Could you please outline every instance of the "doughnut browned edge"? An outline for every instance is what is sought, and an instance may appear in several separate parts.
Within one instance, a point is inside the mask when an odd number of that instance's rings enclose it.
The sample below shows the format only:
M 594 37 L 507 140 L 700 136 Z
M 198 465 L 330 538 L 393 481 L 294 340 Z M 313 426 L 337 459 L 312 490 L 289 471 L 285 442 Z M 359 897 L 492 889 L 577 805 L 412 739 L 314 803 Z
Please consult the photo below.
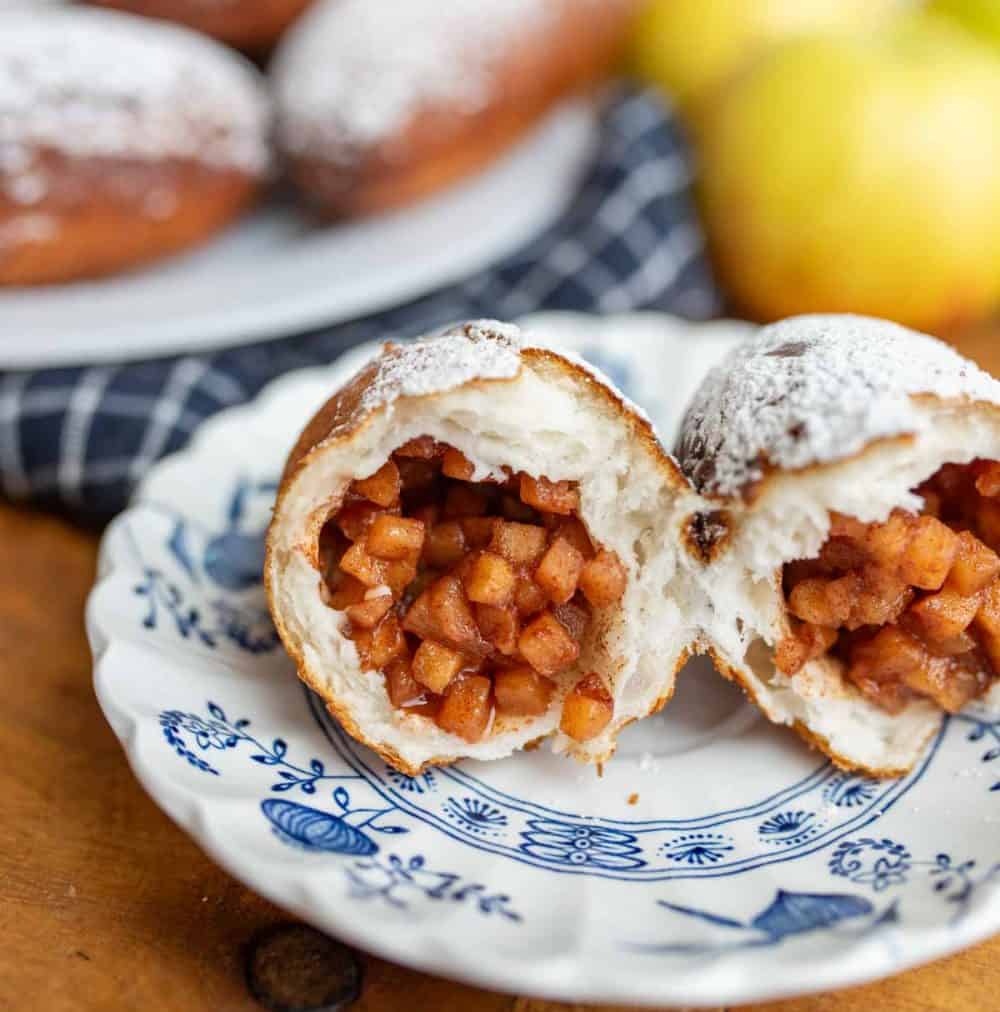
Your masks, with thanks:
M 0 192 L 0 235 L 39 221 L 42 231 L 18 241 L 0 242 L 0 286 L 52 284 L 95 277 L 129 269 L 194 246 L 237 217 L 256 195 L 260 180 L 239 170 L 215 167 L 191 160 L 165 159 L 152 162 L 117 158 L 73 158 L 51 152 L 39 152 L 36 160 L 52 183 L 44 199 L 29 206 L 16 204 Z M 159 217 L 143 202 L 159 190 L 169 194 L 171 203 Z
M 263 54 L 273 46 L 288 27 L 314 0 L 239 0 L 227 2 L 207 2 L 203 0 L 87 0 L 94 5 L 179 23 L 234 47 L 254 54 Z
M 277 492 L 276 513 L 284 496 L 288 494 L 296 474 L 309 467 L 311 451 L 330 442 L 348 442 L 376 413 L 386 410 L 385 403 L 370 412 L 363 407 L 364 395 L 378 375 L 380 359 L 375 359 L 329 399 L 307 424 L 289 454 Z M 688 486 L 673 459 L 665 452 L 648 421 L 635 413 L 609 388 L 595 379 L 587 370 L 555 353 L 542 348 L 528 347 L 520 350 L 522 366 L 537 372 L 561 374 L 569 378 L 581 398 L 607 406 L 622 418 L 634 438 L 646 445 L 674 489 L 683 490 Z M 285 648 L 295 664 L 299 678 L 323 699 L 328 711 L 353 738 L 377 752 L 384 761 L 408 775 L 415 776 L 427 767 L 445 765 L 460 761 L 461 756 L 441 756 L 432 758 L 417 767 L 409 763 L 392 748 L 369 741 L 348 707 L 326 689 L 323 679 L 311 670 L 302 652 L 288 634 L 274 601 L 272 543 L 269 530 L 264 563 L 264 580 L 269 609 Z M 300 548 L 319 572 L 318 542 L 322 519 L 316 529 L 303 531 Z M 520 373 L 511 379 L 474 379 L 463 386 L 487 386 L 518 381 Z M 669 700 L 674 691 L 672 687 L 650 707 L 649 715 L 659 711 Z M 674 676 L 692 655 L 686 650 L 678 658 L 673 671 Z M 393 344 L 386 344 L 381 356 L 395 355 Z M 443 394 L 428 394 L 424 399 L 433 400 Z
M 519 47 L 512 47 L 495 74 L 491 98 L 473 113 L 461 113 L 449 105 L 429 105 L 412 119 L 404 131 L 361 153 L 359 160 L 342 165 L 315 155 L 288 155 L 288 172 L 323 217 L 334 218 L 372 214 L 407 205 L 487 166 L 536 124 L 561 98 L 589 90 L 608 75 L 622 53 L 637 6 L 627 2 L 592 6 L 582 16 L 578 6 L 565 3 L 546 30 Z

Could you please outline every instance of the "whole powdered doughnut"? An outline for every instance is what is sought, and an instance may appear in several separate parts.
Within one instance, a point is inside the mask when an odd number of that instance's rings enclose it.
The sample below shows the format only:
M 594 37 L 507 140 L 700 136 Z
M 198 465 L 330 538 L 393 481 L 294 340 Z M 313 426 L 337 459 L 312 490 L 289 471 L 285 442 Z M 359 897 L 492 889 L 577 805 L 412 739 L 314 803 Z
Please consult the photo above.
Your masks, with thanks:
M 486 164 L 565 94 L 592 84 L 611 68 L 626 38 L 636 0 L 406 0 L 323 0 L 300 19 L 279 46 L 273 72 L 280 143 L 302 188 L 327 212 L 337 214 L 376 211 L 410 201 Z
M 60 280 L 110 271 L 186 246 L 219 227 L 245 205 L 269 167 L 267 102 L 257 72 L 239 56 L 185 29 L 117 13 L 69 8 L 48 8 L 30 13 L 22 10 L 0 13 L 0 284 Z

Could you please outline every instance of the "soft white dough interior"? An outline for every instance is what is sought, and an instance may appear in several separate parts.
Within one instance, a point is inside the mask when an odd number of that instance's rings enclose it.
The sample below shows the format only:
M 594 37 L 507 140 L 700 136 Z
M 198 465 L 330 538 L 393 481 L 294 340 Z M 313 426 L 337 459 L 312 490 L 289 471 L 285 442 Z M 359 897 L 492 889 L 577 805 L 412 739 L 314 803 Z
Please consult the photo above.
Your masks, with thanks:
M 670 686 L 667 677 L 680 653 L 693 642 L 703 610 L 680 598 L 677 575 L 687 556 L 678 550 L 678 527 L 697 499 L 672 489 L 657 459 L 629 433 L 620 416 L 580 393 L 578 385 L 554 369 L 543 378 L 524 366 L 515 380 L 467 385 L 429 398 L 401 398 L 370 417 L 349 441 L 332 440 L 314 450 L 308 467 L 299 473 L 275 519 L 272 548 L 276 555 L 275 603 L 290 634 L 302 643 L 306 665 L 348 709 L 370 743 L 391 747 L 410 765 L 461 755 L 484 759 L 501 757 L 558 728 L 563 693 L 584 673 L 593 669 L 610 677 L 615 705 L 614 720 L 601 736 L 581 745 L 557 733 L 552 739 L 553 749 L 593 760 L 610 754 L 617 729 L 630 720 L 644 715 Z M 424 433 L 455 447 L 476 465 L 474 481 L 502 473 L 502 467 L 579 484 L 582 518 L 595 540 L 616 551 L 628 570 L 628 585 L 620 607 L 596 613 L 579 662 L 559 679 L 563 686 L 545 715 L 500 728 L 473 745 L 439 728 L 432 720 L 397 710 L 390 704 L 381 674 L 361 672 L 354 644 L 341 633 L 342 614 L 321 603 L 318 574 L 301 545 L 302 531 L 313 530 L 337 506 L 349 481 L 372 474 L 404 442 Z M 685 580 L 688 595 L 698 592 Z
M 867 522 L 884 521 L 895 506 L 919 512 L 923 500 L 910 491 L 947 463 L 965 463 L 977 457 L 996 459 L 1000 445 L 1000 418 L 995 411 L 962 405 L 958 407 L 920 402 L 921 430 L 910 440 L 879 443 L 855 458 L 801 472 L 778 475 L 767 484 L 760 499 L 739 514 L 736 537 L 709 574 L 715 615 L 709 630 L 727 662 L 745 671 L 758 701 L 771 719 L 788 725 L 798 721 L 826 739 L 836 755 L 875 770 L 897 770 L 911 766 L 941 721 L 940 709 L 928 702 L 913 701 L 901 715 L 892 715 L 866 700 L 841 677 L 840 663 L 827 657 L 808 663 L 791 678 L 777 671 L 771 662 L 773 647 L 785 631 L 784 598 L 780 586 L 780 568 L 786 561 L 814 558 L 827 538 L 831 509 Z M 1000 692 L 995 685 L 987 701 L 1000 703 Z

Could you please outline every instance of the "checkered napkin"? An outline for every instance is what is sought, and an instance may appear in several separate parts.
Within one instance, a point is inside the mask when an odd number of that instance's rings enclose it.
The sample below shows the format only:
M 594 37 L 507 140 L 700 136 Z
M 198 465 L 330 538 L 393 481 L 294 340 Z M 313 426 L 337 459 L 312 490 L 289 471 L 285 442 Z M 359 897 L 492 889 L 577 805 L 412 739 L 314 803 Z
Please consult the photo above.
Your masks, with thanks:
M 102 520 L 124 507 L 135 484 L 156 460 L 182 447 L 203 419 L 252 397 L 268 382 L 291 369 L 327 363 L 360 341 L 418 334 L 459 319 L 485 316 L 506 319 L 546 308 L 610 313 L 653 307 L 700 319 L 718 312 L 718 297 L 703 257 L 702 240 L 689 200 L 690 163 L 673 118 L 651 93 L 625 92 L 613 99 L 603 116 L 600 151 L 570 209 L 540 237 L 486 271 L 395 308 L 356 321 L 261 344 L 145 362 L 0 373 L 0 493 L 3 497 L 62 508 L 82 519 Z

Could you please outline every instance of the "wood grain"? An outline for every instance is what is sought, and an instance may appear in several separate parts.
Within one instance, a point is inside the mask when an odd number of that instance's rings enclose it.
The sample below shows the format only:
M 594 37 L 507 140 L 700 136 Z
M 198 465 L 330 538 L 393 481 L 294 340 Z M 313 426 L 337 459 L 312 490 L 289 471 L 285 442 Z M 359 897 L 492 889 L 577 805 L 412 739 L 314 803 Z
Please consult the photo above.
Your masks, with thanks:
M 97 538 L 52 517 L 0 506 L 0 795 L 0 1010 L 109 1010 L 247 1012 L 262 1007 L 250 996 L 245 977 L 247 947 L 257 933 L 290 918 L 218 869 L 158 810 L 137 785 L 93 695 L 82 617 L 85 598 L 94 575 Z M 754 1012 L 975 1012 L 1000 1006 L 1000 937 L 972 950 L 884 982 L 837 993 L 753 1006 Z M 584 1008 L 496 994 L 454 984 L 363 956 L 364 985 L 357 1012 L 385 1012 L 456 1009 L 466 1012 L 547 1012 Z M 981 331 L 958 340 L 963 349 L 1000 373 L 1000 339 L 996 331 Z

